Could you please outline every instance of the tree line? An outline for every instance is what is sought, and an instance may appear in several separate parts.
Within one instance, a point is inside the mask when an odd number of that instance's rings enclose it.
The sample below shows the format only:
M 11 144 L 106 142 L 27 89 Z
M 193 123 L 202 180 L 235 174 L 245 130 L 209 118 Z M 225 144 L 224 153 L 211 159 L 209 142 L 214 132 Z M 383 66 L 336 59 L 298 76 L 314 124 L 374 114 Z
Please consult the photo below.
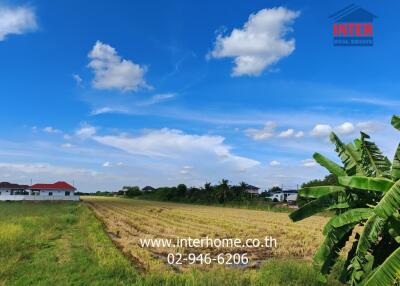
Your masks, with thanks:
M 125 187 L 118 193 L 127 197 L 135 197 L 140 196 L 145 199 L 149 199 L 165 201 L 187 202 L 196 203 L 221 203 L 221 204 L 229 202 L 244 202 L 267 197 L 270 191 L 279 191 L 276 187 L 266 192 L 256 195 L 248 193 L 249 186 L 246 182 L 242 182 L 236 185 L 231 185 L 228 180 L 223 179 L 218 184 L 212 185 L 210 182 L 201 187 L 187 187 L 184 183 L 173 187 L 161 187 L 151 191 L 145 191 L 147 192 L 140 191 L 139 187 Z

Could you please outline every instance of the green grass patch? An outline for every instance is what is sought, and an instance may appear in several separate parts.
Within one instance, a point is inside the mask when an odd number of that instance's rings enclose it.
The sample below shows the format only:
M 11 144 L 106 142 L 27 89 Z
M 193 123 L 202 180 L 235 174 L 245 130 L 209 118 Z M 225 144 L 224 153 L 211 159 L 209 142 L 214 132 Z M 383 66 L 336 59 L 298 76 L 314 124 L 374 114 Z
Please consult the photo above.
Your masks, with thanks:
M 126 259 L 114 246 L 103 230 L 101 225 L 88 208 L 80 203 L 0 203 L 0 285 L 124 285 L 136 283 L 139 275 Z

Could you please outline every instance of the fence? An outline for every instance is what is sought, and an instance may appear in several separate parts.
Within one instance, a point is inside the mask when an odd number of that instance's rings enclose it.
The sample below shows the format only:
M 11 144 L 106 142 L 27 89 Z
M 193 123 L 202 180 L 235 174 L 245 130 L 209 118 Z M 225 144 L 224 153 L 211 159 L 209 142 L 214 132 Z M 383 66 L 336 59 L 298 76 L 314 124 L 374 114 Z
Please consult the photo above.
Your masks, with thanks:
M 0 195 L 0 201 L 79 201 L 81 197 L 77 196 L 48 196 L 18 195 Z

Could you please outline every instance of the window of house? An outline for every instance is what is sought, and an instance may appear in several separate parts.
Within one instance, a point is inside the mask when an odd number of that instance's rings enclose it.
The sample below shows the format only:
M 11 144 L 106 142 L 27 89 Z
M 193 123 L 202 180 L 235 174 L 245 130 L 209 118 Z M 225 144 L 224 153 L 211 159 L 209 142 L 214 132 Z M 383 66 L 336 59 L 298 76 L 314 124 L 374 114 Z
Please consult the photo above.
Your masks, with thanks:
M 53 195 L 53 192 L 49 192 L 48 195 L 51 196 Z
M 65 196 L 70 196 L 70 192 L 68 191 L 66 191 L 65 194 Z

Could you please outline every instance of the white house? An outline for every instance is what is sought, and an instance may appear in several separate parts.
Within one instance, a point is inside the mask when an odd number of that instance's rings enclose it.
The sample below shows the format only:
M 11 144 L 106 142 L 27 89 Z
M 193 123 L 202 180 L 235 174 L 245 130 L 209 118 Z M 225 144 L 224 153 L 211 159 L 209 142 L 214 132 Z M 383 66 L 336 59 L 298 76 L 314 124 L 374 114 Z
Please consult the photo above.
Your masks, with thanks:
M 250 194 L 253 195 L 258 195 L 259 193 L 259 188 L 251 185 L 246 185 L 245 191 Z
M 284 193 L 280 192 L 278 193 L 276 193 L 272 194 L 271 199 L 274 202 L 283 202 L 285 198 L 284 195 Z
M 294 193 L 289 195 L 288 195 L 286 199 L 288 204 L 292 204 L 296 203 L 298 196 L 298 194 Z
M 28 185 L 22 185 L 14 184 L 7 182 L 1 182 L 0 185 L 0 196 L 15 195 L 25 195 L 30 193 L 27 191 L 29 187 Z
M 277 202 L 282 202 L 286 201 L 292 203 L 297 200 L 297 191 L 295 190 L 287 190 L 289 191 L 284 191 L 276 193 L 273 193 L 270 198 L 271 198 L 272 201 Z
M 76 188 L 65 182 L 57 182 L 53 184 L 35 184 L 31 186 L 12 184 L 5 182 L 0 183 L 0 201 L 79 201 L 79 196 L 75 195 Z

